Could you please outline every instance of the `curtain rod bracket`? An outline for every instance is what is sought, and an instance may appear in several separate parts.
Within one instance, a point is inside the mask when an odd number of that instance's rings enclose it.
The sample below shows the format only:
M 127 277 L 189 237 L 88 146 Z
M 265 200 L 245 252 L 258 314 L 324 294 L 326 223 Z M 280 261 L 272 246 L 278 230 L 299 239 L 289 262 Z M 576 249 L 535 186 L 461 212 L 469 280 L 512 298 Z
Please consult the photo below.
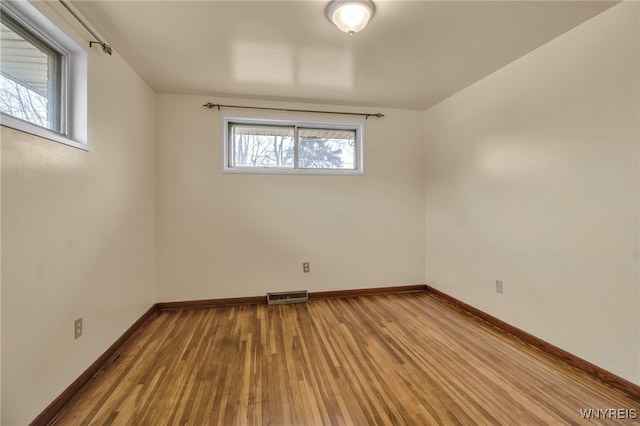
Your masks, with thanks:
M 93 44 L 97 44 L 101 46 L 104 53 L 106 53 L 110 55 L 112 55 L 112 47 L 109 45 L 105 43 L 97 41 L 90 41 L 89 44 L 90 48 L 91 48 Z
M 379 113 L 369 113 L 347 112 L 328 111 L 320 110 L 312 110 L 294 109 L 280 108 L 258 107 L 247 106 L 214 104 L 215 103 L 208 102 L 202 106 L 211 109 L 216 107 L 219 112 L 222 107 L 231 108 L 262 110 L 264 110 L 294 112 L 324 114 L 353 115 L 356 116 L 363 116 L 367 121 L 369 117 L 383 118 L 385 114 Z

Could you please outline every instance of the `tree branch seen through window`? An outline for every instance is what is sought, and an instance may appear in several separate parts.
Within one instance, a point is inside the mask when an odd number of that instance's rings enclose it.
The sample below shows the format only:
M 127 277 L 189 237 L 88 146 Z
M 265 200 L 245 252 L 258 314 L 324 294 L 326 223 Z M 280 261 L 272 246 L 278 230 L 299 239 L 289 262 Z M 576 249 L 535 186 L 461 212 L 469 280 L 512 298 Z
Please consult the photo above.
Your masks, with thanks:
M 15 81 L 0 74 L 0 111 L 11 115 L 17 118 L 36 124 L 40 126 L 49 128 L 50 124 L 48 118 L 48 99 L 27 87 L 22 85 Z

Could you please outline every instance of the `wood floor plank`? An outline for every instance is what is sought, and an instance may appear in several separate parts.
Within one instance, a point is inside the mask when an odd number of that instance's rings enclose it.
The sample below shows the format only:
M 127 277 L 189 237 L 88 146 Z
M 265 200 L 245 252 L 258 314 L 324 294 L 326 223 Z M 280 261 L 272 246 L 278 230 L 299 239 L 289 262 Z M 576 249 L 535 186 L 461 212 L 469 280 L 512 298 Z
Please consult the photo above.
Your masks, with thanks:
M 426 292 L 317 300 L 305 304 L 270 306 L 261 305 L 163 311 L 129 343 L 117 358 L 96 375 L 52 422 L 56 425 L 355 425 L 371 424 L 424 425 L 485 424 L 524 425 L 584 424 L 579 409 L 620 409 L 640 411 L 640 403 L 619 392 L 521 342 L 463 314 Z M 638 424 L 638 419 L 606 419 L 607 424 Z

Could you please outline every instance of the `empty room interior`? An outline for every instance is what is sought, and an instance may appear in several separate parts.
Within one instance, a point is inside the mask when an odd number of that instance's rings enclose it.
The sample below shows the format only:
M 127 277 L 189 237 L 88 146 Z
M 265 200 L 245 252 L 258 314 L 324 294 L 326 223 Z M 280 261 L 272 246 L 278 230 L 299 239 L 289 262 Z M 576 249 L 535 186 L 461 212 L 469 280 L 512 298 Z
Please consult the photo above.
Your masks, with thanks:
M 590 420 L 638 423 L 640 406 L 640 6 L 637 1 L 79 1 L 2 1 L 0 18 L 1 206 L 1 422 L 4 426 L 106 424 L 275 424 L 574 424 Z

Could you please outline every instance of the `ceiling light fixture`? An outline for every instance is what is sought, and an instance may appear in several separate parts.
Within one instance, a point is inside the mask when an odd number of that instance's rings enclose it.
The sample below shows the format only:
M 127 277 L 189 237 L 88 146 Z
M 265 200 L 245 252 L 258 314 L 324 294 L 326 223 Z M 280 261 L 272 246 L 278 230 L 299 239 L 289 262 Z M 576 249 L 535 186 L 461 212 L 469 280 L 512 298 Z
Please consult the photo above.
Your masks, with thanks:
M 329 19 L 342 31 L 350 35 L 352 35 L 364 29 L 371 17 L 373 16 L 375 9 L 373 2 L 369 0 L 332 0 L 327 7 L 326 12 Z

